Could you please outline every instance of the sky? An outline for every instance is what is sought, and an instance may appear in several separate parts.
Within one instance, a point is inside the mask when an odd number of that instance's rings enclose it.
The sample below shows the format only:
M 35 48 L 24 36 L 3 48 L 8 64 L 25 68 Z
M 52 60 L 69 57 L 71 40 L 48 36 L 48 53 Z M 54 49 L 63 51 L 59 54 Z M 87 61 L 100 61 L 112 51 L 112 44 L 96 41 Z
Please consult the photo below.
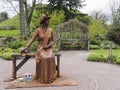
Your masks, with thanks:
M 115 6 L 117 9 L 119 4 L 120 6 L 120 0 L 86 0 L 85 2 L 86 6 L 85 6 L 81 9 L 79 10 L 81 11 L 88 14 L 91 13 L 91 12 L 96 10 L 97 12 L 99 10 L 103 12 L 108 13 L 110 12 L 110 7 L 111 3 L 113 3 L 114 2 L 116 6 Z
M 115 2 L 116 4 L 115 3 L 116 6 L 114 7 L 118 7 L 119 4 L 120 6 L 120 0 L 86 0 L 84 4 L 85 4 L 87 5 L 80 9 L 80 11 L 82 11 L 84 13 L 89 14 L 93 11 L 98 10 L 100 10 L 106 13 L 109 13 L 110 11 L 110 4 L 111 2 Z M 0 12 L 7 11 L 9 15 L 7 16 L 11 17 L 15 16 L 17 14 L 13 8 L 12 9 L 10 3 L 6 2 L 3 2 L 3 0 L 0 0 Z M 19 6 L 18 2 L 14 1 L 13 4 L 17 7 L 15 8 L 19 8 Z M 47 3 L 47 0 L 43 0 L 43 3 Z

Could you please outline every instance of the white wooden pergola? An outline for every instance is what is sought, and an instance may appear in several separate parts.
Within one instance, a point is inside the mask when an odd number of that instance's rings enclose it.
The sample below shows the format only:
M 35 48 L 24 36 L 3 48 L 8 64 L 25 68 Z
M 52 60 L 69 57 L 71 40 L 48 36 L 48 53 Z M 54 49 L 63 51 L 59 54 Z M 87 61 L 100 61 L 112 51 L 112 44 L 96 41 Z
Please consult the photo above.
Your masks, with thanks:
M 58 48 L 61 50 L 81 50 L 79 49 L 88 50 L 89 48 L 89 30 L 87 26 L 81 22 L 79 22 L 79 21 L 75 19 L 71 19 L 71 20 L 65 22 L 57 26 L 56 33 L 58 39 L 59 37 L 59 40 L 57 44 Z

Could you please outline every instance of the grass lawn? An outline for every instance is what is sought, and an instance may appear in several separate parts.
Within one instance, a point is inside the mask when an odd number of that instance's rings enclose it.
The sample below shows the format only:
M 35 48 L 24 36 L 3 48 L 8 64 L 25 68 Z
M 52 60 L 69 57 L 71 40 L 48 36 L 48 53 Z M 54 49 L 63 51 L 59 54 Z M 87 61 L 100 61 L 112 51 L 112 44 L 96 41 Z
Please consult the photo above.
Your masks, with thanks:
M 113 56 L 110 55 L 110 53 L 109 49 L 106 49 L 102 50 L 89 50 L 95 54 L 90 54 L 87 58 L 88 61 L 103 62 L 107 62 L 116 64 L 120 64 L 120 49 L 116 49 L 112 50 L 112 54 Z
M 20 35 L 20 30 L 0 30 L 0 36 L 16 36 Z
M 106 49 L 102 50 L 90 50 L 90 51 L 98 54 L 109 55 L 109 49 Z M 115 55 L 120 56 L 120 49 L 116 49 L 112 50 L 113 55 Z

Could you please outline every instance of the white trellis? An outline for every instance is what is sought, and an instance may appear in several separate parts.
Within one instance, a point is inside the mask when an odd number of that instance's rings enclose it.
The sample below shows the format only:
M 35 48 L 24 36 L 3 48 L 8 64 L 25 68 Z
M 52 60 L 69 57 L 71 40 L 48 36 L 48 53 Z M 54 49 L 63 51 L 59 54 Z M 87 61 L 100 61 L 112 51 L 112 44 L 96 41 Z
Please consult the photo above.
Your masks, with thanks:
M 88 50 L 89 48 L 89 30 L 87 26 L 81 22 L 79 22 L 79 21 L 75 19 L 71 19 L 71 20 L 65 22 L 57 26 L 56 34 L 58 39 L 59 37 L 59 40 L 57 44 L 58 48 L 63 50 L 67 49 L 65 50 L 71 50 L 71 49 L 73 50 L 78 49 L 76 50 L 81 49 Z

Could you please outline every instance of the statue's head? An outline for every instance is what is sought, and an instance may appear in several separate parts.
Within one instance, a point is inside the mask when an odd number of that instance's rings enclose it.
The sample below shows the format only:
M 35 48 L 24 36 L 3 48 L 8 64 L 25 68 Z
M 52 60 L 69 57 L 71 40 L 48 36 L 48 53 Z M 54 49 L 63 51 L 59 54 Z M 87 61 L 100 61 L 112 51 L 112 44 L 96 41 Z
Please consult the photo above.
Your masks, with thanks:
M 49 24 L 49 20 L 51 17 L 47 14 L 46 14 L 40 17 L 40 24 L 47 24 L 48 25 Z

